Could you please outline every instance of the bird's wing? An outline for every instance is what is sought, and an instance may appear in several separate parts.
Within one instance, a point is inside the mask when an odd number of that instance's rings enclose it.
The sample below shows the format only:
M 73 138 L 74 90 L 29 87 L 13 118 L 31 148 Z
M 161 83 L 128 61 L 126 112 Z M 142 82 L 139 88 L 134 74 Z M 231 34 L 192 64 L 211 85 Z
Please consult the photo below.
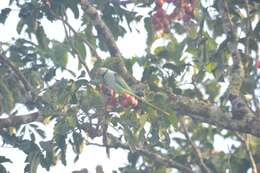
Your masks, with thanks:
M 132 90 L 129 86 L 121 76 L 117 74 L 114 75 L 116 75 L 116 79 L 117 79 L 119 85 L 123 88 L 129 91 L 130 92 L 132 92 Z

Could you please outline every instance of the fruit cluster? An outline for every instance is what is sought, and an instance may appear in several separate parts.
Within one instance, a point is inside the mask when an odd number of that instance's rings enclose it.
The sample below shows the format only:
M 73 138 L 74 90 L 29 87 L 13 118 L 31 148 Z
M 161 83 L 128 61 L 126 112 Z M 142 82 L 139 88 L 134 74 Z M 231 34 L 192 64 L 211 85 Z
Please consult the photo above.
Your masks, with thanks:
M 118 105 L 120 105 L 126 108 L 130 107 L 135 108 L 139 105 L 138 99 L 137 99 L 133 96 L 125 92 L 121 95 L 117 96 L 119 95 L 112 89 L 109 89 L 103 86 L 105 85 L 101 84 L 99 86 L 99 91 L 105 95 L 108 96 L 106 100 L 105 109 L 106 111 L 110 112 Z
M 129 107 L 130 106 L 134 107 L 134 108 L 138 106 L 138 100 L 133 96 L 132 96 L 125 92 L 125 93 L 122 94 L 122 99 L 120 101 L 121 105 L 125 107 Z
M 162 30 L 165 32 L 169 32 L 169 26 L 172 21 L 177 20 L 181 21 L 186 22 L 190 20 L 194 17 L 194 10 L 195 0 L 155 0 L 156 8 L 156 12 L 152 15 L 151 20 L 153 27 L 155 31 Z M 163 4 L 165 4 L 166 3 L 171 4 L 175 6 L 175 7 L 171 13 L 169 14 L 167 14 L 165 10 L 163 8 Z
M 118 105 L 120 105 L 126 108 L 130 107 L 135 108 L 138 106 L 138 101 L 135 97 L 130 95 L 127 93 L 126 92 L 121 95 L 118 97 L 112 89 L 112 92 L 109 93 L 112 93 L 108 98 L 106 102 L 105 109 L 105 110 L 109 112 L 113 110 L 113 108 L 114 108 Z

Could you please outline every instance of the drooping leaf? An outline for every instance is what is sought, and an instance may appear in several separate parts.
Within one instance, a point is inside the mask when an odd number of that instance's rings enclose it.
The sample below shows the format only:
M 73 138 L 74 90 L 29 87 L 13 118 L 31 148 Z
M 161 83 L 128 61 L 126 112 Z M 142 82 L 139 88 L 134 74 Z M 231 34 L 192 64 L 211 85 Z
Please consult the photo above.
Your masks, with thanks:
M 0 15 L 0 23 L 4 24 L 8 16 L 11 11 L 11 9 L 9 8 L 5 8 L 1 10 Z
M 55 41 L 56 42 L 53 42 L 52 52 L 51 53 L 53 62 L 59 67 L 65 68 L 67 64 L 68 60 L 68 52 L 67 47 L 63 44 L 59 42 Z
M 13 162 L 8 158 L 7 158 L 4 156 L 0 156 L 0 163 L 8 162 L 11 163 Z
M 36 33 L 36 38 L 39 45 L 42 49 L 46 49 L 48 46 L 49 41 L 42 26 L 40 24 L 37 28 Z

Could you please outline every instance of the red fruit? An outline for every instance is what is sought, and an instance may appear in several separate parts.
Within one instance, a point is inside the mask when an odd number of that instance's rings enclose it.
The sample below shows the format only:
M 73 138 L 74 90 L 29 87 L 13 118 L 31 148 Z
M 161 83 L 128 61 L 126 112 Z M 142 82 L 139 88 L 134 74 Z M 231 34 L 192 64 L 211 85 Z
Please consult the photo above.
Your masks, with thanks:
M 156 5 L 161 7 L 163 5 L 164 1 L 165 0 L 155 0 L 155 3 Z
M 259 70 L 260 66 L 260 60 L 257 60 L 256 63 L 256 68 L 258 68 Z
M 136 107 L 138 105 L 138 101 L 135 97 L 131 96 L 129 99 L 130 102 L 133 107 Z
M 134 108 L 138 106 L 138 101 L 139 100 L 135 99 L 133 100 L 132 101 L 132 105 Z
M 158 17 L 162 17 L 166 15 L 166 13 L 164 9 L 163 8 L 159 8 L 161 9 L 158 9 L 155 15 Z
M 128 99 L 122 99 L 124 100 L 120 100 L 122 101 L 120 102 L 123 107 L 128 107 L 130 103 Z
M 170 18 L 166 13 L 166 12 L 163 8 L 159 8 L 159 10 L 158 8 L 155 14 L 154 13 L 151 19 L 152 20 L 152 24 L 155 30 L 158 30 L 168 28 L 168 26 L 170 22 L 170 20 L 169 22 Z
M 130 95 L 126 92 L 125 91 L 122 95 L 122 97 L 127 99 L 132 96 Z

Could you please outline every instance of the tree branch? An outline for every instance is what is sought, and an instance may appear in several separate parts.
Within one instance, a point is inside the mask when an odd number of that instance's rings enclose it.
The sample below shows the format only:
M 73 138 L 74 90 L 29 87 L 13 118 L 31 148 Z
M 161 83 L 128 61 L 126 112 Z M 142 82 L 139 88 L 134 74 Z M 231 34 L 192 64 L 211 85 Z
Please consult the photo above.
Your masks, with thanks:
M 245 118 L 241 119 L 234 119 L 231 112 L 228 112 L 223 110 L 215 105 L 211 104 L 211 103 L 199 100 L 196 100 L 188 97 L 172 94 L 170 94 L 169 98 L 169 102 L 177 113 L 187 115 L 196 120 L 210 124 L 218 126 L 218 127 L 240 132 L 249 133 L 256 136 L 260 137 L 260 120 L 259 116 L 250 115 L 246 115 Z M 253 114 L 250 112 L 246 112 L 246 114 Z
M 247 114 L 243 112 L 249 112 L 251 111 L 240 96 L 240 90 L 245 78 L 245 71 L 241 61 L 241 55 L 238 49 L 238 38 L 236 34 L 236 29 L 234 25 L 231 20 L 231 19 L 227 2 L 224 0 L 219 0 L 218 5 L 221 17 L 222 17 L 222 21 L 223 29 L 227 37 L 228 43 L 228 47 L 232 57 L 233 62 L 231 70 L 229 77 L 229 81 L 230 81 L 228 89 L 229 96 L 232 106 L 233 117 L 235 117 L 239 119 L 244 118 L 245 114 L 247 116 L 254 116 L 254 114 Z
M 184 133 L 184 134 L 186 138 L 189 142 L 192 147 L 193 150 L 197 158 L 198 162 L 198 164 L 202 172 L 203 173 L 209 173 L 211 172 L 209 168 L 208 168 L 204 162 L 204 161 L 201 151 L 200 152 L 199 148 L 197 148 L 189 136 L 188 131 L 183 121 L 183 119 L 180 120 L 180 121 L 182 129 L 183 129 Z
M 119 60 L 117 64 L 117 72 L 122 75 L 123 78 L 130 81 L 134 82 L 136 81 L 128 72 L 125 66 L 124 60 L 122 55 L 110 30 L 107 26 L 103 21 L 98 13 L 96 8 L 92 6 L 89 0 L 81 0 L 81 3 L 84 9 L 84 11 L 90 18 L 92 23 L 95 27 L 98 33 L 99 34 L 103 36 L 105 44 L 107 47 L 112 57 L 116 58 Z
M 1 129 L 4 128 L 19 126 L 20 125 L 30 123 L 36 121 L 43 121 L 43 117 L 42 116 L 41 117 L 39 112 L 36 112 L 28 114 L 24 115 L 21 115 L 11 116 L 7 118 L 0 118 L 0 127 Z
M 168 167 L 175 168 L 182 171 L 186 173 L 194 173 L 194 171 L 193 171 L 186 166 L 180 163 L 174 161 L 166 156 L 162 156 L 162 155 L 148 150 L 146 149 L 140 148 L 136 148 L 135 152 L 136 152 L 141 155 L 147 157 L 151 160 L 155 162 L 165 166 Z M 130 149 L 127 145 L 123 144 L 118 140 L 117 143 L 113 144 L 106 145 L 94 143 L 87 143 L 87 145 L 93 145 L 101 147 L 116 148 L 120 148 L 128 150 L 130 150 Z
M 260 120 L 257 116 L 253 117 L 249 117 L 244 119 L 232 119 L 232 114 L 221 109 L 216 106 L 206 102 L 192 99 L 188 97 L 173 95 L 173 94 L 169 96 L 169 101 L 174 109 L 175 109 L 177 113 L 183 114 L 187 115 L 196 120 L 220 127 L 221 128 L 229 129 L 229 130 L 252 134 L 252 135 L 260 137 Z M 13 126 L 20 125 L 28 123 L 35 121 L 41 121 L 44 119 L 39 117 L 39 113 L 33 113 L 28 115 L 18 116 L 14 116 L 4 119 L 0 119 L 0 127 L 3 128 Z
M 82 40 L 89 48 L 96 58 L 100 60 L 101 58 L 98 54 L 95 47 L 93 47 L 89 41 L 84 37 L 80 36 L 76 30 L 71 26 L 69 22 L 61 17 L 59 19 L 73 32 L 75 36 Z
M 245 75 L 243 66 L 241 62 L 241 56 L 238 50 L 238 39 L 236 35 L 236 29 L 233 24 L 231 20 L 231 18 L 229 14 L 229 11 L 227 2 L 224 0 L 220 0 L 218 3 L 219 8 L 220 12 L 223 22 L 222 21 L 224 31 L 229 40 L 228 45 L 229 50 L 231 53 L 232 59 L 233 61 L 232 70 L 230 74 L 230 83 L 229 90 L 230 94 L 237 96 L 241 95 L 240 94 L 240 89 L 242 84 L 244 80 Z
M 244 144 L 249 157 L 252 169 L 252 173 L 258 173 L 256 163 L 255 161 L 249 145 L 247 137 L 248 137 L 247 135 L 244 137 L 238 133 L 236 133 L 236 135 L 240 141 Z
M 24 76 L 10 60 L 9 62 L 9 60 L 5 55 L 1 54 L 0 55 L 0 64 L 1 62 L 4 66 L 5 65 L 11 69 L 17 77 L 22 83 L 26 91 L 31 91 L 32 88 L 30 84 Z
M 78 35 L 71 25 L 70 25 L 67 20 L 67 16 L 65 13 L 65 19 L 61 18 L 61 20 L 63 24 L 64 29 L 66 38 L 70 44 L 72 48 L 72 49 L 76 54 L 77 56 L 76 57 L 81 65 L 83 65 L 83 66 L 89 75 L 90 73 L 90 71 L 85 61 L 84 61 L 81 59 L 85 57 L 81 57 L 79 52 L 75 47 L 71 40 L 68 32 L 66 26 L 68 26 L 71 31 L 72 31 L 77 38 Z M 82 41 L 86 43 L 87 42 L 88 43 L 89 43 L 86 39 L 86 42 L 84 41 L 85 39 L 81 39 Z M 89 46 L 87 43 L 87 47 L 88 45 L 90 49 L 92 48 L 93 48 L 91 44 Z M 97 54 L 95 50 L 95 56 L 96 54 L 98 58 L 100 58 Z M 80 36 L 79 38 L 81 38 Z M 90 47 L 91 45 L 91 48 Z

